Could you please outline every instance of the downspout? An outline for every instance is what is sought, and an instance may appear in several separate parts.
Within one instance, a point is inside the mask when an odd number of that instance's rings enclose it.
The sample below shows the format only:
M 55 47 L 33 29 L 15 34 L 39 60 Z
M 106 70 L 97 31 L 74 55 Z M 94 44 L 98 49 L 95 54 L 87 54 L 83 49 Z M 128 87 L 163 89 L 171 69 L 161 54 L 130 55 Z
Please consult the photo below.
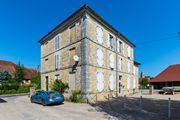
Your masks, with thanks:
M 116 53 L 115 51 L 116 55 L 116 98 L 118 95 L 118 57 L 117 48 L 117 44 L 118 40 L 116 35 Z

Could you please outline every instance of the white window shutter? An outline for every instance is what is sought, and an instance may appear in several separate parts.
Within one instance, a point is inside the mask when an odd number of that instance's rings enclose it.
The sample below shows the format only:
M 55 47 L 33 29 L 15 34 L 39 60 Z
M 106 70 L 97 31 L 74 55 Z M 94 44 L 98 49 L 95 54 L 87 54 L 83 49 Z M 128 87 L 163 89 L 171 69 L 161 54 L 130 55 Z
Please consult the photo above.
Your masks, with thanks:
M 124 56 L 125 49 L 124 51 L 125 46 L 124 42 L 123 44 L 122 42 L 122 53 Z
M 137 88 L 136 87 L 136 80 L 134 76 L 133 81 L 133 89 Z
M 104 76 L 102 72 L 97 72 L 97 86 L 96 84 L 97 88 L 97 91 L 100 92 L 104 89 Z
M 111 52 L 109 59 L 110 57 L 110 67 L 113 68 L 114 68 L 114 56 Z
M 117 52 L 119 53 L 120 52 L 120 48 L 118 47 L 120 47 L 119 42 L 121 40 L 117 39 Z
M 120 62 L 118 62 L 119 70 L 120 71 L 122 71 L 121 67 L 122 69 L 122 62 L 120 57 L 118 61 Z
M 136 75 L 136 68 L 137 67 L 133 66 L 133 74 Z
M 128 57 L 131 58 L 131 51 L 129 45 L 128 48 Z
M 107 32 L 107 46 L 109 49 L 110 45 L 110 36 Z
M 114 75 L 112 74 L 110 74 L 109 79 L 109 86 L 110 90 L 114 90 Z
M 129 91 L 130 87 L 130 77 L 128 75 L 127 80 L 127 88 Z
M 97 40 L 99 44 L 102 44 L 103 42 L 103 32 L 102 28 L 98 27 L 96 28 L 97 36 Z
M 98 48 L 100 49 L 97 49 L 97 62 L 99 66 L 103 66 L 104 60 L 103 61 L 104 57 L 102 49 Z

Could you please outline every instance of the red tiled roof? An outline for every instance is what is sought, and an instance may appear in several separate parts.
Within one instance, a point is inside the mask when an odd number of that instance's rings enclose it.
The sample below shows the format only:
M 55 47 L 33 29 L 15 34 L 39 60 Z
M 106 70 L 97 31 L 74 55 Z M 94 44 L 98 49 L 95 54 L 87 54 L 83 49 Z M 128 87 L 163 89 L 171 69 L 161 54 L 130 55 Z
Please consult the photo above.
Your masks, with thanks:
M 175 64 L 177 65 L 172 65 L 167 68 L 154 78 L 149 81 L 150 83 L 153 82 L 169 82 L 176 81 L 180 81 L 180 64 Z
M 12 77 L 14 73 L 16 68 L 19 67 L 17 65 L 13 63 L 14 62 L 0 60 L 0 70 L 5 70 L 9 72 L 10 75 L 11 73 Z M 30 79 L 34 76 L 38 76 L 38 72 L 34 69 L 30 68 L 25 68 L 25 73 L 24 78 L 26 79 Z

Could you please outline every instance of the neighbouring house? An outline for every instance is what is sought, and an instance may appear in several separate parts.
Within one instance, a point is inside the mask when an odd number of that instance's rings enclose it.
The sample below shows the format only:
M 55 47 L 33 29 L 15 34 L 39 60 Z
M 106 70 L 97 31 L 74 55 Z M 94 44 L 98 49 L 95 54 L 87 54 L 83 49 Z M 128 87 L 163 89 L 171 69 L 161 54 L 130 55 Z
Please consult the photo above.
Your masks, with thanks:
M 176 86 L 180 86 L 180 64 L 175 64 L 177 65 L 172 65 L 167 68 L 154 78 L 149 80 L 150 84 L 154 86 L 155 89 L 161 89 L 163 87 L 169 87 Z
M 0 71 L 7 71 L 13 78 L 16 68 L 18 67 L 15 63 L 8 61 L 0 60 Z M 37 70 L 30 68 L 25 68 L 25 73 L 23 83 L 26 84 L 26 83 L 28 84 L 31 82 L 29 80 L 34 76 L 38 76 L 38 74 Z
M 107 98 L 109 94 L 113 96 L 121 95 L 130 94 L 134 91 L 138 92 L 138 69 L 139 63 L 134 60 L 134 51 L 135 45 L 119 32 L 108 23 L 87 5 L 85 5 L 82 7 L 51 31 L 41 39 L 38 41 L 41 45 L 41 88 L 44 90 L 50 90 L 53 82 L 57 79 L 61 80 L 68 83 L 70 88 L 68 91 L 69 95 L 72 90 L 81 90 L 85 98 L 91 100 L 103 100 Z

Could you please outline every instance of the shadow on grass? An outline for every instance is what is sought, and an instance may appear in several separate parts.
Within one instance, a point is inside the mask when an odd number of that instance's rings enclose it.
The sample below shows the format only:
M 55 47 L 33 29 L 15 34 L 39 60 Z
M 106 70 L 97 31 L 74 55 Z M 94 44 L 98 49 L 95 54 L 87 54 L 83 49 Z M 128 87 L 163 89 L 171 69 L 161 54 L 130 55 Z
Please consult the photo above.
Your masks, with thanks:
M 109 101 L 101 102 L 91 105 L 95 107 L 97 111 L 104 112 L 108 114 L 121 120 L 168 120 L 168 100 L 159 100 L 143 98 L 142 101 L 142 107 L 140 107 L 140 98 L 129 97 L 125 98 L 124 97 L 121 97 L 117 98 L 113 98 Z M 171 101 L 171 120 L 180 120 L 180 101 Z
M 8 101 L 3 100 L 5 99 L 0 98 L 0 103 L 6 103 Z

